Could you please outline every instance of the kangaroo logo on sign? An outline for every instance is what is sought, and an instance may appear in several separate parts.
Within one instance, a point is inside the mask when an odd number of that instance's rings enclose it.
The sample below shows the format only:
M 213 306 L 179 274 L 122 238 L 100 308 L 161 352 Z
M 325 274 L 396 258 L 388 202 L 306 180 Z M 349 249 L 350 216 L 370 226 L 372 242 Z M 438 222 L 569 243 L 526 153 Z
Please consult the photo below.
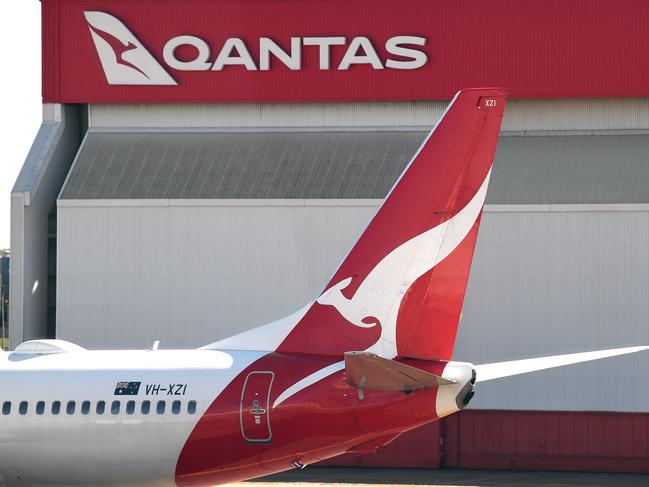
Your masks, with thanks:
M 121 21 L 113 16 L 104 12 L 88 11 L 85 15 L 99 57 L 108 83 L 112 85 L 177 85 L 177 83 Z

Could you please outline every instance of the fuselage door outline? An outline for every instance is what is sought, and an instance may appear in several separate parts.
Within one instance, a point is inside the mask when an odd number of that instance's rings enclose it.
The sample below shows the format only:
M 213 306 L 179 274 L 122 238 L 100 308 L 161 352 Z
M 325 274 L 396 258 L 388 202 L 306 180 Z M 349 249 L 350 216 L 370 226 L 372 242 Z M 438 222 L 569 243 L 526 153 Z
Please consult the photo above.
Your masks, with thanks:
M 245 380 L 243 385 L 240 403 L 240 423 L 242 435 L 245 440 L 250 443 L 270 443 L 272 439 L 272 433 L 270 421 L 270 395 L 275 374 L 271 371 L 254 371 L 249 373 Z

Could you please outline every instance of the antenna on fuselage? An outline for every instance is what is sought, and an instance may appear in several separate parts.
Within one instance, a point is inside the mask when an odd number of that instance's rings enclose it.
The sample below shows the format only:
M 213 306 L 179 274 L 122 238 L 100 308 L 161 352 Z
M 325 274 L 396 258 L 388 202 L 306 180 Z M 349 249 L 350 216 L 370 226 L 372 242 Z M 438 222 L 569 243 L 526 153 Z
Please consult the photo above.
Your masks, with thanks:
M 161 341 L 158 340 L 154 341 L 152 346 L 151 351 L 157 351 L 159 347 L 160 342 Z

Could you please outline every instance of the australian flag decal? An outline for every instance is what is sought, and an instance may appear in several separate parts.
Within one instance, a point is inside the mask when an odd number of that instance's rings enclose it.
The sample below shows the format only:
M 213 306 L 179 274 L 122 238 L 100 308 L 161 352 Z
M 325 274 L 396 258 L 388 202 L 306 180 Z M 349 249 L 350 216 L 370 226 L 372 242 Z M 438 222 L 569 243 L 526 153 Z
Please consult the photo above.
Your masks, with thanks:
M 138 395 L 141 382 L 118 382 L 114 391 L 114 395 Z

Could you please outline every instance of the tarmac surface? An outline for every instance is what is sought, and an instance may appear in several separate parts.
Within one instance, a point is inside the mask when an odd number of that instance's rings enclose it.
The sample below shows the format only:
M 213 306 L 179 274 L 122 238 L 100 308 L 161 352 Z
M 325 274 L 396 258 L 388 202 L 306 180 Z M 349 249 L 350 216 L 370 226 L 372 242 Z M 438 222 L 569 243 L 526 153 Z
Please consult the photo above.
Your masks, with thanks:
M 244 487 L 364 487 L 370 485 L 379 485 L 399 487 L 421 486 L 440 487 L 450 486 L 467 487 L 578 487 L 584 486 L 597 487 L 645 487 L 649 486 L 649 475 L 635 474 L 613 474 L 562 472 L 451 470 L 417 469 L 346 468 L 308 467 L 303 470 L 295 470 L 251 481 L 228 485 Z

